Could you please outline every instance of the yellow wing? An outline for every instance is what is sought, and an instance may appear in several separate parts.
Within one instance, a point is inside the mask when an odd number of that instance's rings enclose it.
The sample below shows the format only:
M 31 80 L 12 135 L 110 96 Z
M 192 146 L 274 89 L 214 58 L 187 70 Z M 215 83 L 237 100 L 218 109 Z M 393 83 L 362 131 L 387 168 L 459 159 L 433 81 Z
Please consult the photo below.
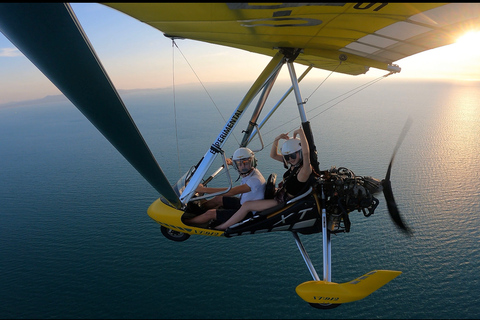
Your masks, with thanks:
M 299 48 L 304 49 L 295 62 L 319 68 L 355 75 L 364 73 L 371 67 L 387 70 L 395 61 L 420 52 L 453 43 L 458 36 L 470 30 L 480 30 L 480 3 L 346 3 L 189 3 L 108 3 L 107 5 L 150 25 L 162 31 L 165 35 L 202 41 L 241 49 L 272 56 L 276 53 L 279 47 Z

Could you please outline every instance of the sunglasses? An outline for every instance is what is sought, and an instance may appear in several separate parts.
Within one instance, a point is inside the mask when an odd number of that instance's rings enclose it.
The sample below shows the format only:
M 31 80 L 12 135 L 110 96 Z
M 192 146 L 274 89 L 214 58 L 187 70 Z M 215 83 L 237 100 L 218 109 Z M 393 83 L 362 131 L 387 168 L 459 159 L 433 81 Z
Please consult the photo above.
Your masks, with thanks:
M 240 160 L 235 160 L 235 164 L 238 166 L 242 165 L 245 166 L 245 165 L 250 164 L 250 159 L 242 159 Z
M 289 161 L 290 159 L 295 160 L 297 157 L 298 152 L 296 152 L 291 154 L 285 155 L 284 156 L 285 161 Z

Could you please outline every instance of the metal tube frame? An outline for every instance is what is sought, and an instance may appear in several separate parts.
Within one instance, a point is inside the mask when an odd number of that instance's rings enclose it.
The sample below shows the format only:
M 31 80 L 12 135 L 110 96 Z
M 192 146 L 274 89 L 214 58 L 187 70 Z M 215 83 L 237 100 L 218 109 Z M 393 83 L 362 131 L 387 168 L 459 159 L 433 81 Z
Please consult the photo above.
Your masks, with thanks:
M 323 267 L 323 277 L 324 281 L 328 281 L 331 282 L 331 238 L 330 232 L 327 227 L 328 223 L 327 224 L 327 219 L 325 205 L 325 196 L 323 188 L 323 185 L 321 185 L 321 192 L 322 222 L 322 235 Z
M 322 216 L 321 214 L 322 222 L 322 238 L 323 260 L 323 280 L 326 281 L 331 282 L 331 242 L 330 233 L 327 227 L 327 221 L 325 201 L 325 196 L 322 184 L 321 189 L 321 200 Z M 293 89 L 295 94 L 296 100 L 302 123 L 306 123 L 307 121 L 303 100 L 302 100 L 295 71 L 293 64 L 293 61 L 288 61 L 287 64 L 289 71 Z M 298 247 L 314 280 L 319 280 L 318 276 L 316 273 L 315 269 L 298 236 L 295 232 L 292 232 Z
M 285 61 L 284 55 L 279 51 L 272 59 L 257 79 L 245 96 L 239 105 L 233 113 L 216 139 L 204 156 L 201 162 L 198 166 L 181 196 L 180 199 L 183 204 L 187 204 L 195 193 L 197 187 L 206 173 L 213 163 L 213 162 L 240 119 L 248 106 L 259 92 L 271 79 L 274 74 L 281 68 Z
M 298 232 L 292 231 L 292 235 L 293 235 L 298 248 L 314 280 L 319 281 L 320 281 L 320 279 L 308 255 L 297 233 Z
M 251 141 L 257 133 L 260 133 L 260 130 L 263 126 L 270 118 L 273 114 L 285 100 L 293 90 L 293 86 L 291 86 L 278 101 L 267 114 L 257 127 L 252 133 L 249 139 L 248 143 L 252 142 Z M 298 80 L 299 83 L 308 73 L 313 67 L 309 66 L 303 73 Z
M 275 73 L 271 76 L 264 87 L 262 94 L 258 100 L 256 108 L 253 112 L 247 128 L 244 132 L 245 132 L 244 136 L 241 143 L 240 142 L 240 147 L 246 147 L 251 140 L 249 139 L 253 132 L 255 127 L 257 127 L 257 122 L 261 112 L 269 95 L 278 75 L 280 72 L 281 68 L 278 68 Z M 259 151 L 261 150 L 256 150 Z

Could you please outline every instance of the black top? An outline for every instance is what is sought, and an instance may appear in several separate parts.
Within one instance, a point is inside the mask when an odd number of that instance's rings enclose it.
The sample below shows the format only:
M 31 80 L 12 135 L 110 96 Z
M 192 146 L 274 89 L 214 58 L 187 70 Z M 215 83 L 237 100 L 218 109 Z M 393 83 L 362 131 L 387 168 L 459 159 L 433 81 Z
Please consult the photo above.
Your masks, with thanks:
M 299 171 L 301 167 L 292 167 L 284 173 L 283 178 L 284 178 L 283 183 L 284 183 L 283 187 L 286 192 L 284 196 L 284 201 L 288 201 L 288 200 L 293 198 L 298 195 L 305 190 L 306 185 L 310 182 L 308 178 L 304 183 L 299 181 L 297 176 Z

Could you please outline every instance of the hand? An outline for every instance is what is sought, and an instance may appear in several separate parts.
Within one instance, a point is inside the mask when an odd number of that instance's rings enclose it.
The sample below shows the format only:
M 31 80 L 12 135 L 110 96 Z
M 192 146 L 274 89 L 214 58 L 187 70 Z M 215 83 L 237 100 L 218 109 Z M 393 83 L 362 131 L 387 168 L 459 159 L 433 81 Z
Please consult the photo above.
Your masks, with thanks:
M 287 140 L 290 139 L 288 135 L 288 134 L 283 133 L 281 134 L 275 138 L 275 141 L 278 142 L 278 140 L 283 139 Z
M 296 138 L 297 135 L 302 136 L 300 135 L 304 135 L 303 129 L 301 127 L 297 129 L 293 132 L 293 138 Z
M 204 188 L 203 184 L 200 183 L 197 187 L 196 190 L 197 193 L 202 193 L 204 192 Z

